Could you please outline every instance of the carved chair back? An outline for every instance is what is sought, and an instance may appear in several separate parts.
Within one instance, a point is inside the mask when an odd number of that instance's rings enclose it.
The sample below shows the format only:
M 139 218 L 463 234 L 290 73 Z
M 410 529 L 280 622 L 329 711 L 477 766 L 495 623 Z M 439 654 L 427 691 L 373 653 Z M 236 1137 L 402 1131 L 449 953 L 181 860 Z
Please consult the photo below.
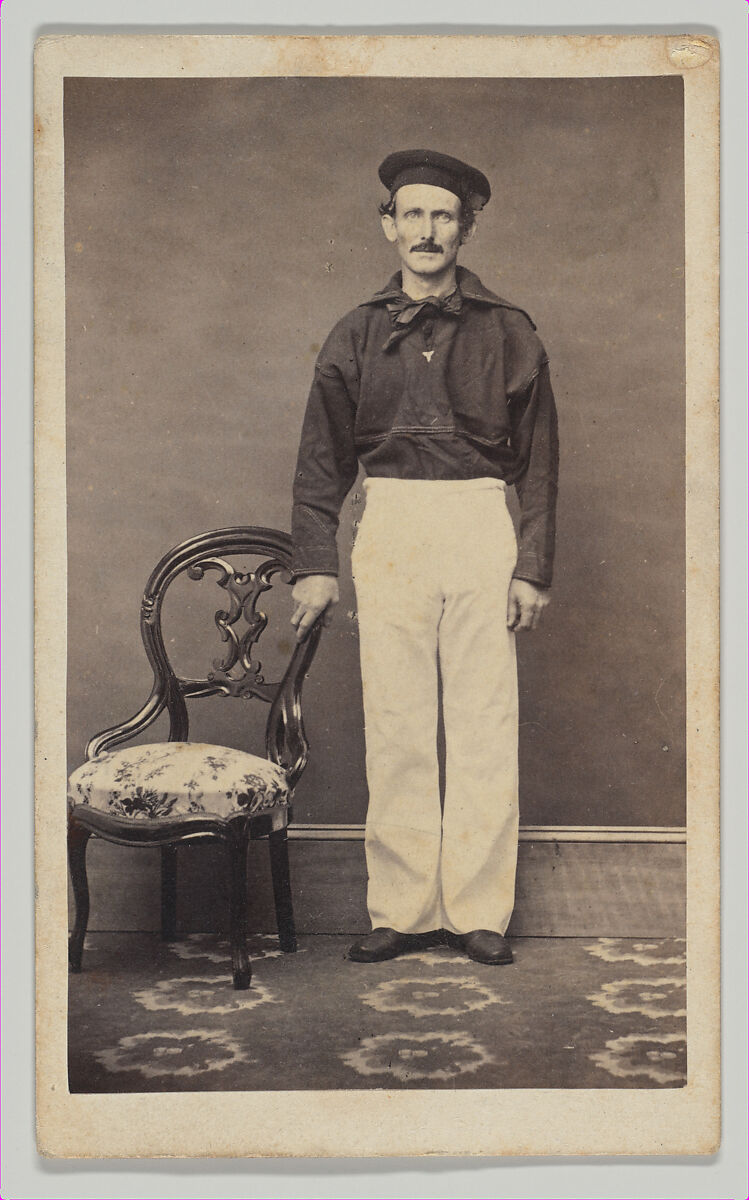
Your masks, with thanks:
M 308 750 L 301 709 L 301 687 L 318 645 L 322 624 L 319 619 L 303 642 L 296 643 L 282 678 L 271 682 L 264 677 L 261 660 L 255 656 L 256 647 L 269 619 L 257 603 L 275 584 L 291 584 L 291 541 L 288 534 L 272 529 L 240 526 L 221 529 L 196 536 L 175 547 L 160 560 L 148 580 L 141 604 L 141 634 L 154 677 L 151 693 L 143 708 L 129 721 L 99 734 L 89 742 L 86 752 L 88 759 L 129 740 L 148 727 L 165 708 L 170 720 L 169 741 L 187 741 L 189 732 L 187 699 L 219 695 L 244 699 L 255 698 L 269 705 L 265 736 L 267 757 L 283 767 L 292 788 L 306 766 Z M 213 618 L 226 651 L 200 679 L 178 675 L 169 659 L 162 627 L 163 604 L 170 585 L 180 576 L 196 582 L 212 574 L 227 598 Z M 251 555 L 262 560 L 250 570 L 238 570 L 231 559 Z

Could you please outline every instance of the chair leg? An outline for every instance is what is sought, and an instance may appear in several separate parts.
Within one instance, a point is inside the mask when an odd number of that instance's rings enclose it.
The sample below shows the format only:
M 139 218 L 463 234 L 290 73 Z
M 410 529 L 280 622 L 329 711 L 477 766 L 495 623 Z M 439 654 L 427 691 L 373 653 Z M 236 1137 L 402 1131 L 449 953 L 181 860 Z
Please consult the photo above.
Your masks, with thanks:
M 280 947 L 284 953 L 296 953 L 297 945 L 290 879 L 287 834 L 285 828 L 270 833 L 268 838 L 276 915 Z
M 247 883 L 247 857 L 248 841 L 247 834 L 236 835 L 229 843 L 231 886 L 230 911 L 230 938 L 234 989 L 242 990 L 249 988 L 251 980 L 251 968 L 247 946 L 247 908 L 248 904 Z
M 164 845 L 161 849 L 161 935 L 163 940 L 168 942 L 176 940 L 177 934 L 177 849 L 176 845 Z
M 71 821 L 68 827 L 68 849 L 69 865 L 75 901 L 75 920 L 74 927 L 69 939 L 69 965 L 71 972 L 77 973 L 81 972 L 83 947 L 89 916 L 89 893 L 86 866 L 86 850 L 91 831 Z

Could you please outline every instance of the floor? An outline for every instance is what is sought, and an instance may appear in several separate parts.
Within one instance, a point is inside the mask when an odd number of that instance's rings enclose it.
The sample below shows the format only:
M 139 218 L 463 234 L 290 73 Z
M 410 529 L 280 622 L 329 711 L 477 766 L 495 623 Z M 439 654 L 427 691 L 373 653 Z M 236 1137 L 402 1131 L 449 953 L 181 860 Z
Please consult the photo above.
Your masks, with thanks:
M 509 934 L 516 937 L 683 937 L 685 930 L 686 861 L 685 844 L 610 842 L 521 841 L 519 845 L 515 904 Z M 363 840 L 294 840 L 293 825 L 289 848 L 297 930 L 304 934 L 344 934 L 370 930 L 366 903 L 367 873 Z M 160 926 L 160 878 L 158 849 L 126 848 L 92 837 L 87 857 L 91 894 L 91 930 L 158 930 Z M 225 928 L 229 904 L 224 847 L 189 843 L 179 850 L 179 917 L 182 928 L 194 931 Z M 250 929 L 276 929 L 267 846 L 260 840 L 250 845 Z
M 296 955 L 282 955 L 272 934 L 252 938 L 253 979 L 250 991 L 236 993 L 231 986 L 228 944 L 213 935 L 193 934 L 167 946 L 154 934 L 89 933 L 81 975 L 70 977 L 69 1079 L 71 1092 L 286 1090 L 353 1088 L 674 1088 L 686 1083 L 685 944 L 680 938 L 564 937 L 514 937 L 514 965 L 484 967 L 445 947 L 419 950 L 387 963 L 355 965 L 344 957 L 350 936 L 302 936 Z

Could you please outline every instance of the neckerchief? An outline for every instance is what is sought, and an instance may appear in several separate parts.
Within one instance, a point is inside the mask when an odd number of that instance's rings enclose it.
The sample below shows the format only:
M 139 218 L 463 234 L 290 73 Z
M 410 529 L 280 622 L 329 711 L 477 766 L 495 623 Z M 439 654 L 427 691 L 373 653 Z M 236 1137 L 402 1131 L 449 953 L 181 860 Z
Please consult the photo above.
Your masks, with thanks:
M 462 298 L 459 286 L 451 293 L 445 297 L 429 296 L 421 300 L 414 299 L 403 292 L 387 300 L 386 306 L 391 318 L 393 329 L 383 346 L 385 352 L 409 334 L 430 313 L 443 313 L 457 318 L 462 308 Z

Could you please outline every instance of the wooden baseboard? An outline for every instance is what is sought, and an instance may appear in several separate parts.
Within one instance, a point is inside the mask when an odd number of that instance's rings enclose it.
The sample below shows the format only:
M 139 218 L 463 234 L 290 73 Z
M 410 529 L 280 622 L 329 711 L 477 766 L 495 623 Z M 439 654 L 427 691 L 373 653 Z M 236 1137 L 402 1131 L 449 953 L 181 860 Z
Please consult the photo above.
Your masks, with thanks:
M 519 831 L 519 842 L 597 842 L 620 843 L 667 843 L 684 844 L 686 840 L 686 827 L 595 826 L 521 825 Z M 350 824 L 294 823 L 289 830 L 289 837 L 294 840 L 360 840 L 364 838 L 365 824 Z

